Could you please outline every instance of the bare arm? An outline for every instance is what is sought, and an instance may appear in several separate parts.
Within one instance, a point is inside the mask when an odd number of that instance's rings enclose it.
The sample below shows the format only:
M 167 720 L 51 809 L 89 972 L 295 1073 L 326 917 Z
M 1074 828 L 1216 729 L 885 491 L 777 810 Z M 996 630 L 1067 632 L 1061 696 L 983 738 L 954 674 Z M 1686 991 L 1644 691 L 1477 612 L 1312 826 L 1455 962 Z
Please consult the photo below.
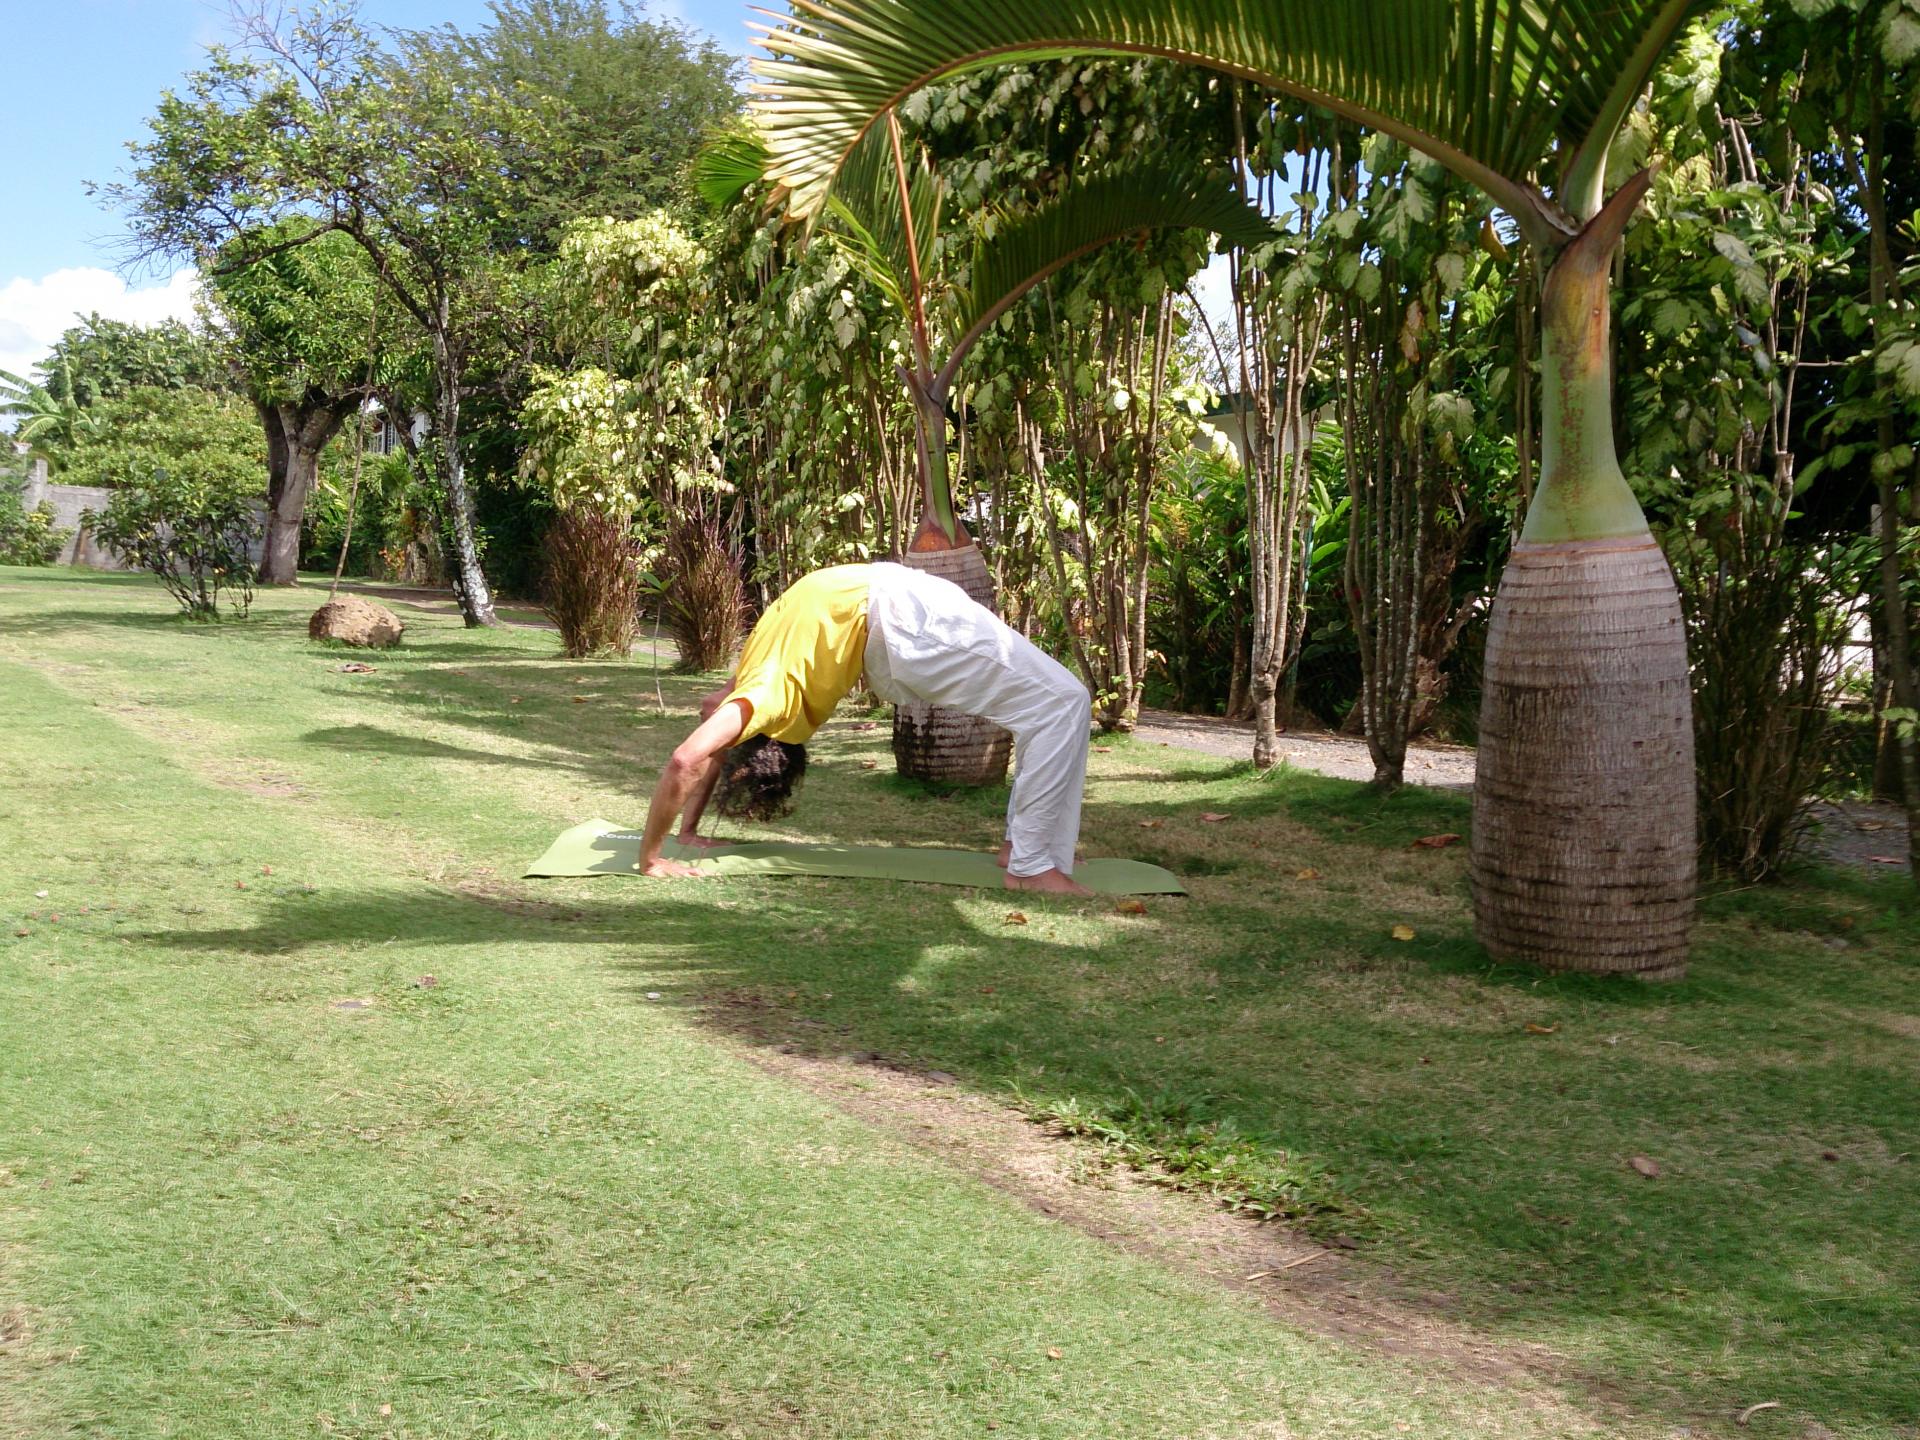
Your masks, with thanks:
M 658 781 L 649 812 L 638 867 L 642 874 L 663 878 L 684 878 L 700 874 L 694 867 L 664 858 L 661 852 L 675 819 L 699 791 L 701 804 L 718 770 L 718 754 L 738 741 L 750 712 L 746 701 L 740 699 L 730 704 L 720 704 L 680 746 L 669 760 Z

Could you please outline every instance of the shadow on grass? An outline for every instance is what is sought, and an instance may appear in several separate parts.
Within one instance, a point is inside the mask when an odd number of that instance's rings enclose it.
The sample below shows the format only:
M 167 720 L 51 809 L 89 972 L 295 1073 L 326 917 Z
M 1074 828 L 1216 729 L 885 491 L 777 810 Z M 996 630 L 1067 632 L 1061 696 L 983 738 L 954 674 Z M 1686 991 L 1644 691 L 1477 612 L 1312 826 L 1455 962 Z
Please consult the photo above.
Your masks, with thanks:
M 1324 1225 L 1358 1235 L 1415 1285 L 1449 1293 L 1465 1316 L 1496 1333 L 1573 1350 L 1579 1367 L 1652 1407 L 1719 1408 L 1744 1395 L 1783 1393 L 1826 1424 L 1892 1423 L 1914 1402 L 1915 1256 L 1888 1249 L 1920 1199 L 1912 1149 L 1911 1041 L 1891 1031 L 1835 1037 L 1837 1006 L 1890 1006 L 1900 991 L 1880 967 L 1885 955 L 1780 943 L 1762 959 L 1739 934 L 1709 941 L 1694 982 L 1655 989 L 1620 979 L 1546 978 L 1486 964 L 1459 921 L 1404 944 L 1339 896 L 1279 905 L 1220 900 L 1154 902 L 1148 917 L 1125 919 L 1098 905 L 1023 904 L 1029 923 L 1009 927 L 997 893 L 817 880 L 660 883 L 606 879 L 276 897 L 248 927 L 153 932 L 154 946 L 257 956 L 400 941 L 485 965 L 511 945 L 572 946 L 638 1004 L 672 1004 L 739 1041 L 942 1070 L 1031 1108 L 1185 1125 L 1182 1136 L 1245 1136 L 1245 1174 L 1323 1174 Z M 1653 1183 L 1626 1163 L 1653 1154 L 1663 1174 Z

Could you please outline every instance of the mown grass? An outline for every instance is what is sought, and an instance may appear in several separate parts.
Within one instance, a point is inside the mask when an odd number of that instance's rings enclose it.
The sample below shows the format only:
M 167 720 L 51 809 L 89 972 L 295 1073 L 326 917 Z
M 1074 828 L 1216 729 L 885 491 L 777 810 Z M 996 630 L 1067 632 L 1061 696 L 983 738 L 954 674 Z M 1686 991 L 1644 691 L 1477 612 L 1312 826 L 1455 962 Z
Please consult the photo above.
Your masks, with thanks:
M 561 825 L 595 814 L 632 820 L 701 686 L 669 677 L 662 716 L 645 663 L 560 663 L 541 633 L 473 633 L 413 612 L 408 646 L 355 676 L 299 633 L 311 596 L 270 595 L 247 624 L 188 627 L 139 579 L 0 570 L 0 1081 L 12 1103 L 0 1126 L 0 1276 L 0 1434 L 694 1434 L 1132 1436 L 1300 1434 L 1572 1434 L 1574 1411 L 1540 1392 L 1489 1392 L 1276 1327 L 1252 1309 L 1042 1221 L 740 1062 L 736 1044 L 797 1045 L 940 1069 L 1228 1196 L 1269 1204 L 1391 1266 L 1409 1291 L 1486 1332 L 1567 1355 L 1608 1434 L 1723 1429 L 1734 1410 L 1775 1399 L 1747 1433 L 1905 1436 L 1920 1417 L 1920 1245 L 1916 1245 L 1920 918 L 1896 882 L 1822 873 L 1707 901 L 1691 979 L 1672 987 L 1544 977 L 1489 966 L 1469 937 L 1459 849 L 1410 850 L 1419 835 L 1467 828 L 1464 801 L 1247 768 L 1118 739 L 1095 754 L 1086 847 L 1158 861 L 1189 876 L 1193 895 L 1134 914 L 985 893 L 827 881 L 523 882 L 512 877 Z M 992 844 L 1005 794 L 930 796 L 889 776 L 884 731 L 826 730 L 791 835 L 868 842 Z

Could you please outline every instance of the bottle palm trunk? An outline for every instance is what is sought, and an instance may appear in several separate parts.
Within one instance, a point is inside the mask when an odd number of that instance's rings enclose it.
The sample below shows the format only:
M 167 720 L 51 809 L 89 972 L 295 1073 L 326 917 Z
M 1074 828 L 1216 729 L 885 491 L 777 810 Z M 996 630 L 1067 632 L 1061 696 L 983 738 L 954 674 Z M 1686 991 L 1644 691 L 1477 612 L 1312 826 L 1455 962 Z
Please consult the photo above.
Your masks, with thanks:
M 1502 580 L 1488 635 L 1471 849 L 1477 936 L 1494 957 L 1550 969 L 1674 978 L 1684 973 L 1696 870 L 1695 790 L 1685 634 L 1673 575 L 1620 471 L 1613 444 L 1609 330 L 1609 269 L 1615 244 L 1645 182 L 1623 189 L 1560 254 L 1547 275 L 1541 299 L 1543 430 L 1541 487 Z
M 914 383 L 917 452 L 922 483 L 923 516 L 902 562 L 911 568 L 949 580 L 986 608 L 996 609 L 992 577 L 979 548 L 953 512 L 948 466 L 944 404 L 932 387 Z M 1005 779 L 1012 752 L 1012 736 L 984 719 L 944 707 L 908 703 L 896 707 L 892 735 L 897 772 L 906 778 L 971 787 L 998 784 Z

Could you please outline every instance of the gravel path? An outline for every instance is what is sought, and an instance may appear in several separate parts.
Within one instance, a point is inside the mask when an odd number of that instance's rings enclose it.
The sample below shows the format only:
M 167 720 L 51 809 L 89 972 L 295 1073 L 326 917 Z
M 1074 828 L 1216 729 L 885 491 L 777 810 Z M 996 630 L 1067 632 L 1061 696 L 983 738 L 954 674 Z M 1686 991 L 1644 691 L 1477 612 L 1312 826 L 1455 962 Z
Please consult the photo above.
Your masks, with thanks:
M 1857 867 L 1898 872 L 1907 871 L 1907 825 L 1900 806 L 1863 802 L 1815 803 L 1810 848 L 1825 859 Z M 1138 740 L 1238 759 L 1251 758 L 1253 726 L 1223 719 L 1144 709 L 1135 733 Z M 1372 779 L 1373 767 L 1364 740 L 1332 734 L 1288 732 L 1279 736 L 1282 754 L 1291 765 L 1320 774 L 1364 782 Z M 1416 743 L 1409 747 L 1405 773 L 1409 783 L 1453 791 L 1470 791 L 1474 781 L 1475 753 L 1470 747 Z

